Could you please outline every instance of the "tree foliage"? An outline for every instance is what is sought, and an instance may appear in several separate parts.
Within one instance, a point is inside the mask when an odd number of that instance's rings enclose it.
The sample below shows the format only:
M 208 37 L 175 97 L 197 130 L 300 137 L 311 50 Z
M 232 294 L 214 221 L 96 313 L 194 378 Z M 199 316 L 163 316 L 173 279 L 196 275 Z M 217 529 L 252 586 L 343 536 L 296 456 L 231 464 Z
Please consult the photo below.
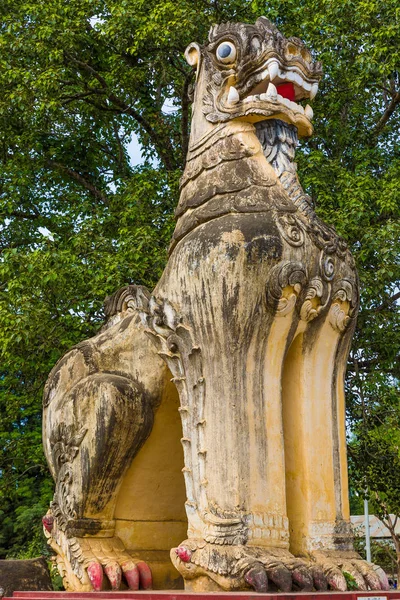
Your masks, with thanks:
M 211 23 L 229 20 L 253 21 L 262 14 L 274 21 L 285 35 L 301 37 L 324 64 L 325 76 L 314 105 L 316 135 L 300 147 L 298 161 L 302 182 L 316 202 L 319 214 L 348 240 L 358 264 L 362 289 L 362 305 L 347 375 L 354 482 L 380 494 L 387 483 L 398 479 L 399 451 L 397 424 L 400 416 L 398 387 L 399 367 L 399 179 L 400 71 L 397 52 L 400 40 L 400 23 L 396 0 L 268 0 L 198 0 L 103 0 L 3 0 L 0 6 L 0 387 L 0 557 L 15 555 L 27 548 L 28 543 L 40 544 L 40 515 L 45 512 L 52 490 L 40 443 L 41 393 L 47 374 L 58 357 L 75 343 L 93 334 L 101 323 L 103 298 L 129 281 L 153 287 L 162 270 L 173 225 L 173 211 L 188 141 L 192 72 L 181 56 L 188 42 L 205 40 Z M 143 148 L 143 164 L 134 167 L 128 151 L 133 132 Z M 382 471 L 362 458 L 368 454 L 381 460 Z M 385 497 L 391 512 L 400 512 L 391 494 Z

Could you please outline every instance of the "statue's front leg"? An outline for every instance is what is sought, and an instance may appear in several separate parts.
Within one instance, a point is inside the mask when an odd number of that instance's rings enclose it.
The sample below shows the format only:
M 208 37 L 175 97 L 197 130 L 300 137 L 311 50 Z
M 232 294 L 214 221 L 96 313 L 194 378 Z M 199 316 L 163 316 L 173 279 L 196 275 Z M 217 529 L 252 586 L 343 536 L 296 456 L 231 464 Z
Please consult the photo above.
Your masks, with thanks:
M 309 558 L 313 564 L 320 565 L 331 588 L 340 591 L 347 591 L 349 576 L 353 578 L 353 584 L 360 590 L 373 590 L 388 589 L 387 579 L 382 569 L 363 560 L 354 550 L 349 511 L 345 431 L 344 376 L 350 343 L 355 323 L 356 303 L 356 283 L 354 275 L 346 273 L 346 278 L 333 282 L 330 294 L 330 306 L 320 307 L 318 295 L 313 293 L 314 305 L 306 300 L 302 314 L 304 319 L 286 357 L 283 379 L 283 410 L 284 420 L 287 494 L 291 536 L 291 550 L 297 555 Z
M 115 533 L 114 511 L 123 476 L 151 430 L 154 410 L 158 405 L 165 376 L 165 365 L 157 355 L 141 329 L 139 316 L 128 312 L 123 319 L 91 340 L 84 342 L 68 353 L 52 371 L 45 392 L 44 429 L 45 451 L 56 485 L 55 495 L 49 511 L 43 520 L 46 535 L 57 556 L 57 562 L 67 590 L 78 591 L 99 590 L 103 588 L 120 589 L 121 579 L 132 589 L 151 587 L 151 572 L 144 562 L 132 559 Z
M 138 449 L 149 433 L 152 422 L 152 409 L 133 382 L 122 376 L 102 373 L 89 376 L 72 388 L 69 395 L 63 398 L 59 406 L 50 406 L 47 415 L 47 425 L 50 429 L 49 449 L 56 476 L 56 489 L 53 502 L 44 523 L 48 535 L 64 556 L 64 562 L 71 563 L 72 571 L 84 587 L 98 589 L 102 587 L 103 569 L 113 590 L 119 588 L 123 571 L 130 587 L 135 587 L 137 569 L 119 541 L 114 538 L 114 527 L 113 512 L 122 476 Z
M 306 278 L 305 270 L 298 261 L 278 260 L 279 238 L 273 223 L 263 222 L 256 216 L 220 219 L 214 226 L 200 227 L 181 244 L 173 255 L 145 315 L 149 334 L 172 372 L 180 397 L 185 462 L 184 473 L 187 493 L 188 539 L 171 553 L 172 560 L 185 579 L 186 587 L 194 591 L 222 589 L 226 590 L 251 589 L 265 592 L 269 584 L 283 591 L 326 587 L 326 581 L 318 568 L 311 568 L 289 553 L 289 534 L 286 510 L 281 399 L 281 373 L 288 340 L 295 331 L 298 318 L 295 308 L 297 297 Z

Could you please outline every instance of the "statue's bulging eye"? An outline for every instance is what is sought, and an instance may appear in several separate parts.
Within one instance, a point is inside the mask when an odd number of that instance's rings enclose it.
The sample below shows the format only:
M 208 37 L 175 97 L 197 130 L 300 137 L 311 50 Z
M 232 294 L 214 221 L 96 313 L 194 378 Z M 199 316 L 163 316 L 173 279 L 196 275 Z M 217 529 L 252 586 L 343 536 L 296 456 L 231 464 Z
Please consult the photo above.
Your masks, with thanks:
M 231 63 L 235 60 L 237 52 L 235 47 L 233 43 L 227 41 L 221 43 L 216 50 L 216 54 L 217 58 L 220 62 L 227 63 Z

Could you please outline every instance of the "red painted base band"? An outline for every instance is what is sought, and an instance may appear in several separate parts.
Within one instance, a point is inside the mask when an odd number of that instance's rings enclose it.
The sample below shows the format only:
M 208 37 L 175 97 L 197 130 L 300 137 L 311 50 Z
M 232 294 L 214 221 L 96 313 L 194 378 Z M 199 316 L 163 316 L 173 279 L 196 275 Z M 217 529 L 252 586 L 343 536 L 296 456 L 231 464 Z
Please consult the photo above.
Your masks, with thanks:
M 74 592 L 32 592 L 26 591 L 14 592 L 13 598 L 6 598 L 2 600 L 93 600 L 93 597 L 97 600 L 227 600 L 231 598 L 235 600 L 326 600 L 330 598 L 336 600 L 400 600 L 400 591 L 396 590 L 385 592 L 354 592 L 294 593 L 262 593 L 258 594 L 254 592 L 221 592 L 195 593 L 178 590 L 168 591 L 128 591 Z

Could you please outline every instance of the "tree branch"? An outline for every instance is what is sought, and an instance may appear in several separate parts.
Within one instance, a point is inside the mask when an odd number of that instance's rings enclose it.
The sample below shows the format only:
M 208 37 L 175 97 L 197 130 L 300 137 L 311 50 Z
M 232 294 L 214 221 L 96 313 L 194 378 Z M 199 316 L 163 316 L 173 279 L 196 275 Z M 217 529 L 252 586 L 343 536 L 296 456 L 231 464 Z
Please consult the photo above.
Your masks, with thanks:
M 24 211 L 16 210 L 9 213 L 8 216 L 25 219 L 35 220 L 41 217 L 40 213 L 36 211 L 33 213 L 26 212 Z
M 363 420 L 364 426 L 366 422 L 366 411 L 365 402 L 362 383 L 359 372 L 359 364 L 358 360 L 354 357 L 353 361 L 355 374 L 358 380 L 358 390 L 361 402 L 362 410 Z
M 194 71 L 192 70 L 186 75 L 182 92 L 181 101 L 182 112 L 181 127 L 181 135 L 183 158 L 185 161 L 187 153 L 189 142 L 189 105 L 190 107 L 189 88 L 193 77 Z
M 173 148 L 169 139 L 165 137 L 161 139 L 145 117 L 123 101 L 115 96 L 114 94 L 110 94 L 108 98 L 112 103 L 118 107 L 123 114 L 127 114 L 133 117 L 143 128 L 149 136 L 149 137 L 152 142 L 165 166 L 167 171 L 171 171 L 175 169 L 177 165 L 175 164 Z
M 388 308 L 391 304 L 395 303 L 399 298 L 400 300 L 400 292 L 398 292 L 391 297 L 387 299 L 383 302 L 376 308 L 374 312 L 377 312 L 383 310 L 384 308 Z
M 394 112 L 400 102 L 400 92 L 398 92 L 393 94 L 392 98 L 388 105 L 383 114 L 375 126 L 373 130 L 373 134 L 375 137 L 379 135 Z
M 7 482 L 7 485 L 13 484 L 17 482 L 20 479 L 29 471 L 38 467 L 44 470 L 46 470 L 46 467 L 42 464 L 37 464 L 29 467 L 22 473 L 16 477 L 11 480 L 12 481 Z
M 99 89 L 93 89 L 89 91 L 75 94 L 71 95 L 65 95 L 60 97 L 61 102 L 62 100 L 63 105 L 66 105 L 76 100 L 84 99 L 93 95 L 104 95 L 104 92 L 105 93 L 103 88 Z
M 97 79 L 105 92 L 107 89 L 107 99 L 118 108 L 122 114 L 127 114 L 136 120 L 143 128 L 149 136 L 160 157 L 168 171 L 174 170 L 177 166 L 174 159 L 174 150 L 170 141 L 167 137 L 160 138 L 160 137 L 145 117 L 113 93 L 109 91 L 108 85 L 104 77 L 97 72 L 91 65 L 78 59 L 66 51 L 66 56 L 73 62 Z
M 107 89 L 108 87 L 106 80 L 92 67 L 87 63 L 78 59 L 71 54 L 69 52 L 65 51 L 65 55 L 73 62 L 89 73 L 98 80 L 100 84 L 101 84 L 103 89 Z
M 125 175 L 126 175 L 128 171 L 126 159 L 124 150 L 121 139 L 119 135 L 118 127 L 116 123 L 114 121 L 113 125 L 113 128 L 118 150 L 118 157 L 117 161 L 120 168 L 121 173 Z
M 378 363 L 380 359 L 376 358 L 372 359 L 356 360 L 357 365 L 357 369 L 356 367 L 354 362 L 353 361 L 354 367 L 354 373 L 355 371 L 357 377 L 359 377 L 359 370 L 362 369 L 367 369 L 372 366 Z
M 104 204 L 108 204 L 108 200 L 101 190 L 100 191 L 97 187 L 76 171 L 57 162 L 49 160 L 47 160 L 46 164 L 51 167 L 61 171 L 67 174 L 78 183 L 87 190 L 97 199 L 101 200 Z

